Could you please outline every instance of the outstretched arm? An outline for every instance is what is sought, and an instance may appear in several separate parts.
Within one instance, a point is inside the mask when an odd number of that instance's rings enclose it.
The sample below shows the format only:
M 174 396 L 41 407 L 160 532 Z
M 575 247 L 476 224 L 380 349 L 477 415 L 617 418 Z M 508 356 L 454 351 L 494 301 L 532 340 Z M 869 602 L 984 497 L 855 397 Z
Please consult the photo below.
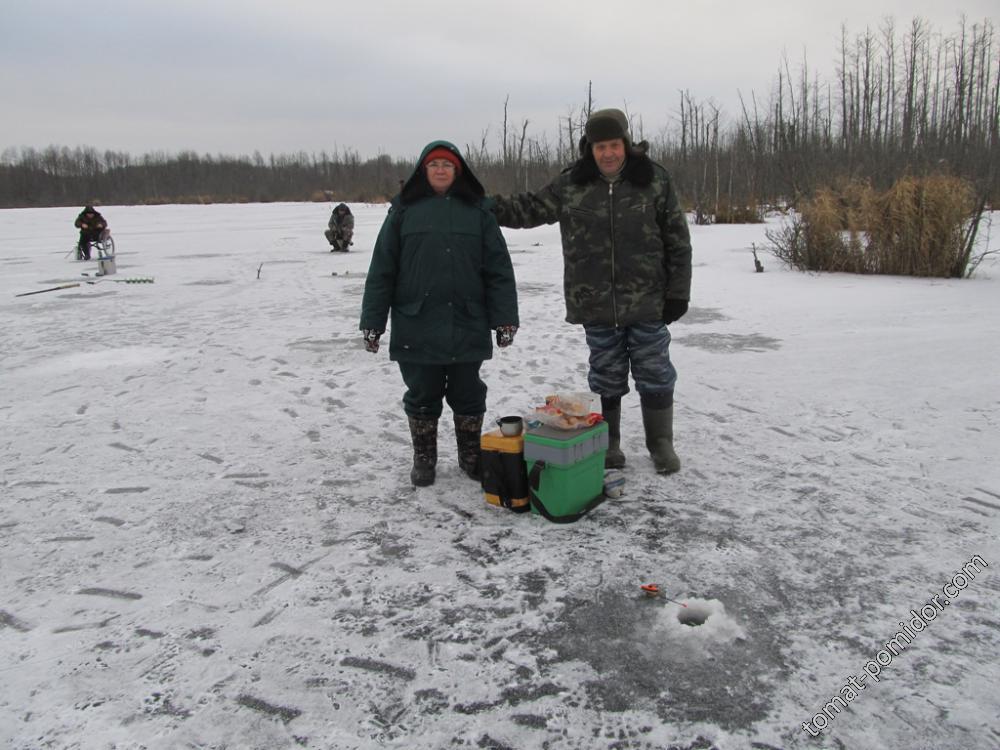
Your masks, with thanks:
M 536 193 L 524 193 L 508 196 L 494 195 L 490 197 L 494 204 L 494 213 L 500 226 L 511 228 L 530 228 L 546 224 L 553 224 L 559 220 L 562 202 L 562 192 L 557 179 Z

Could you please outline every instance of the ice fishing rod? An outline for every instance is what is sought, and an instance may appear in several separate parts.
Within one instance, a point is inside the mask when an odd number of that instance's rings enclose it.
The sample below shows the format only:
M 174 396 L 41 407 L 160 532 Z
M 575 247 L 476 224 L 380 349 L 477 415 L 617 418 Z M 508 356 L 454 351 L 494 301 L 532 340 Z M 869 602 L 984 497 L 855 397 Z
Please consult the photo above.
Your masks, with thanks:
M 48 292 L 77 287 L 81 285 L 80 281 L 75 283 L 71 283 L 45 289 L 24 293 L 16 294 L 15 297 L 20 297 L 43 293 Z
M 675 599 L 665 596 L 661 590 L 658 584 L 652 583 L 639 586 L 646 596 L 652 598 L 659 597 L 679 605 L 687 609 L 688 605 Z
M 20 297 L 73 288 L 78 287 L 84 284 L 93 285 L 105 281 L 130 284 L 150 283 L 154 283 L 154 277 L 129 277 L 131 278 L 112 279 L 104 278 L 92 281 L 75 282 L 39 290 L 13 295 L 16 297 Z

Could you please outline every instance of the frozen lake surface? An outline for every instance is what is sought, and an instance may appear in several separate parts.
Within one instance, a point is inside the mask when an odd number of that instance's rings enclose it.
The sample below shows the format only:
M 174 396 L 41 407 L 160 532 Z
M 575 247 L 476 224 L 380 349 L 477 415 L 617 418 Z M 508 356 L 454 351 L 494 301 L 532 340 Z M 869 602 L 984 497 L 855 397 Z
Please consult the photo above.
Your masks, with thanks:
M 764 253 L 765 273 L 754 274 L 751 244 L 763 245 L 765 226 L 692 227 L 695 258 L 692 310 L 671 329 L 678 380 L 675 429 L 683 470 L 673 477 L 657 477 L 645 452 L 636 393 L 622 403 L 627 492 L 576 524 L 561 526 L 492 508 L 458 468 L 449 412 L 442 421 L 437 484 L 418 490 L 408 484 L 410 449 L 396 364 L 363 350 L 357 328 L 364 276 L 386 206 L 353 204 L 358 226 L 351 254 L 329 254 L 322 234 L 331 207 L 323 204 L 101 207 L 118 244 L 118 274 L 93 284 L 96 263 L 70 261 L 76 209 L 0 210 L 0 383 L 0 746 L 14 748 L 512 748 L 588 749 L 999 748 L 1000 438 L 1000 265 L 987 263 L 971 281 L 805 274 L 781 268 Z M 514 344 L 484 365 L 491 417 L 529 410 L 553 392 L 586 390 L 587 350 L 581 328 L 564 323 L 558 229 L 506 231 L 518 281 L 522 326 Z M 702 616 L 699 627 L 681 623 L 682 607 L 638 588 L 652 582 Z M 81 286 L 27 297 L 15 294 L 76 282 Z

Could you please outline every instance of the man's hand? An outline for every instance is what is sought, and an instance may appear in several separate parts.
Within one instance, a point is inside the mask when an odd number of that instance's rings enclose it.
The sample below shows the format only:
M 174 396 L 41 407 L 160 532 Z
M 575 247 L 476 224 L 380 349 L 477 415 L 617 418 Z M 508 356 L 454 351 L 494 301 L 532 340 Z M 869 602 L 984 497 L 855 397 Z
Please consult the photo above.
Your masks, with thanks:
M 496 343 L 501 348 L 506 348 L 512 344 L 516 333 L 519 327 L 515 325 L 501 325 L 496 328 Z
M 688 300 L 666 299 L 664 304 L 663 313 L 663 321 L 668 324 L 672 323 L 684 316 L 688 310 L 689 304 Z
M 379 349 L 379 340 L 384 331 L 377 331 L 373 329 L 364 329 L 363 332 L 364 344 L 367 351 L 373 353 L 377 353 Z

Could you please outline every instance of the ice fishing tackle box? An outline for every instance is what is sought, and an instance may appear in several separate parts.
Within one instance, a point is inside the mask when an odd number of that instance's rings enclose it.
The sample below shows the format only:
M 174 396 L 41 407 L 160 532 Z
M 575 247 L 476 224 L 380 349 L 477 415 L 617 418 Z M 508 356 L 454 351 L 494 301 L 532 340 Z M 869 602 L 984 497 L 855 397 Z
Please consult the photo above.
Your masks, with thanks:
M 524 435 L 504 436 L 497 430 L 482 435 L 480 440 L 481 448 L 481 482 L 486 502 L 517 512 L 526 512 L 529 508 L 527 476 L 523 453 L 524 443 Z
M 603 487 L 605 457 L 609 443 L 607 423 L 601 421 L 590 427 L 576 430 L 564 430 L 544 425 L 531 428 L 524 433 L 524 452 L 532 512 L 539 514 L 554 522 L 573 522 L 604 500 Z

